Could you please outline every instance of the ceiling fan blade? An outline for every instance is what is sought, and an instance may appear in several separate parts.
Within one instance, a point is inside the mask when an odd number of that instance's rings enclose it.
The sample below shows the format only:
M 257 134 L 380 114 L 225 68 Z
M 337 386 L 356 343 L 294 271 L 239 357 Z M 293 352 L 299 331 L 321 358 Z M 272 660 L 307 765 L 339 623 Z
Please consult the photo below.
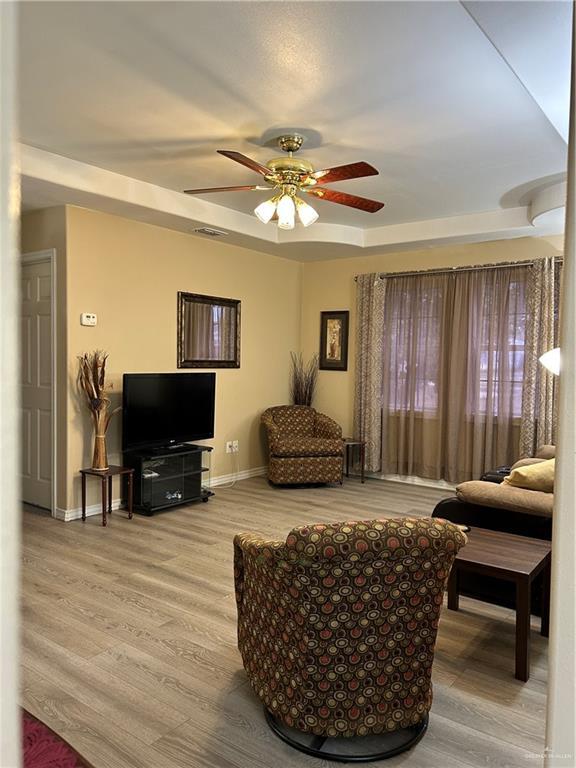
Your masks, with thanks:
M 270 169 L 254 160 L 238 152 L 225 150 L 217 150 L 218 153 L 243 165 L 265 176 L 273 173 Z
M 242 191 L 247 190 L 270 190 L 272 187 L 252 185 L 244 185 L 242 186 L 233 186 L 214 188 L 194 189 L 182 191 L 186 194 L 200 194 L 216 192 Z
M 365 162 L 354 163 L 317 171 L 311 174 L 310 177 L 316 180 L 318 184 L 324 184 L 351 179 L 375 175 L 379 175 L 379 171 L 369 164 Z
M 357 196 L 331 189 L 321 189 L 313 188 L 304 191 L 308 194 L 321 199 L 359 209 L 366 212 L 375 213 L 384 207 L 384 203 Z

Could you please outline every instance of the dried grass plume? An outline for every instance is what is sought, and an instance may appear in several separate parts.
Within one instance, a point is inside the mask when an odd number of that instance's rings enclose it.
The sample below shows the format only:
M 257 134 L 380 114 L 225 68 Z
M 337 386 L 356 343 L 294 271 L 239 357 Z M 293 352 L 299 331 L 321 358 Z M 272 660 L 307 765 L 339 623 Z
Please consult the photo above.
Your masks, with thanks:
M 105 437 L 112 416 L 121 409 L 117 408 L 109 413 L 110 400 L 108 396 L 108 389 L 106 381 L 106 363 L 108 355 L 100 349 L 93 352 L 84 354 L 78 357 L 79 364 L 78 373 L 78 382 L 79 390 L 84 394 L 93 422 L 95 434 L 94 454 L 92 468 L 104 470 L 108 468 L 106 450 Z
M 293 405 L 304 405 L 311 406 L 313 399 L 317 380 L 318 370 L 318 356 L 314 355 L 306 365 L 301 354 L 292 353 L 291 354 L 292 365 L 291 376 L 291 396 Z

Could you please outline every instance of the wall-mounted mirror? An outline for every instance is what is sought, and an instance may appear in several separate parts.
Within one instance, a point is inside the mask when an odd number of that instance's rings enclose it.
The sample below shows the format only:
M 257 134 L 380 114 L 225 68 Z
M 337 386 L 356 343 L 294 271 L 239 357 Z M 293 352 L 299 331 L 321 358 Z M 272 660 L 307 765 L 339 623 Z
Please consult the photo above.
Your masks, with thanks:
M 240 301 L 236 300 L 182 292 L 178 292 L 178 368 L 240 368 Z

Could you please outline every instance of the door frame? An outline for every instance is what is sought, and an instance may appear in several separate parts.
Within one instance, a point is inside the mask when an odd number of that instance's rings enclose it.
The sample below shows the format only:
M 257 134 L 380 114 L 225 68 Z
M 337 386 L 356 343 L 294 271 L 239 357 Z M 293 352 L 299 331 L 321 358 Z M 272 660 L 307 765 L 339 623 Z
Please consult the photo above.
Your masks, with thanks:
M 56 518 L 57 502 L 57 379 L 57 303 L 56 299 L 57 279 L 56 248 L 49 249 L 21 254 L 21 268 L 26 265 L 46 262 L 50 263 L 51 279 L 51 387 L 52 412 L 51 419 L 52 441 L 51 452 L 52 475 L 51 494 L 51 516 Z

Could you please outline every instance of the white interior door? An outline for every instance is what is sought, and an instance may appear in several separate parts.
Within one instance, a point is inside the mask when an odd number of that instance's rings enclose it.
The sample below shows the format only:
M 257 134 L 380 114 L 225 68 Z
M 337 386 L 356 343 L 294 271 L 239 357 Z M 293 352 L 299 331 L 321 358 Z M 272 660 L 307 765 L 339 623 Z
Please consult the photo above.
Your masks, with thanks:
M 22 497 L 25 502 L 49 509 L 52 505 L 52 334 L 52 277 L 50 260 L 34 263 L 24 263 L 22 267 L 21 288 L 21 297 L 22 423 Z

